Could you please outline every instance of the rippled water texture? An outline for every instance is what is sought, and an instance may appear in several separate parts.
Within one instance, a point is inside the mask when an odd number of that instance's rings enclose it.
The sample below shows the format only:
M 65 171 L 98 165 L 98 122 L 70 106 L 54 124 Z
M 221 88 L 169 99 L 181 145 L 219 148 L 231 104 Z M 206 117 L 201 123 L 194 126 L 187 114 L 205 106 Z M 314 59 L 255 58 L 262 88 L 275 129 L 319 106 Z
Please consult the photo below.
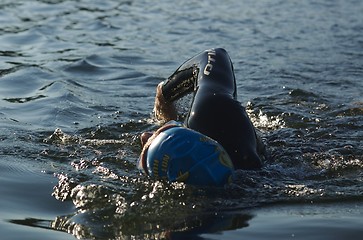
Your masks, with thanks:
M 73 239 L 137 239 L 141 238 L 198 239 L 238 239 L 242 238 L 269 239 L 331 239 L 335 237 L 357 239 L 362 236 L 363 176 L 363 2 L 359 0 L 279 1 L 228 0 L 224 1 L 151 1 L 147 0 L 113 1 L 30 0 L 26 1 L 1 0 L 0 6 L 0 232 L 8 239 Z M 224 189 L 200 189 L 190 186 L 153 181 L 140 174 L 136 166 L 140 149 L 139 134 L 159 127 L 151 116 L 156 85 L 171 74 L 183 61 L 197 53 L 212 47 L 223 47 L 228 51 L 234 64 L 240 101 L 244 104 L 267 145 L 271 158 L 261 171 L 237 171 L 234 183 Z M 177 103 L 182 113 L 186 111 L 189 99 Z

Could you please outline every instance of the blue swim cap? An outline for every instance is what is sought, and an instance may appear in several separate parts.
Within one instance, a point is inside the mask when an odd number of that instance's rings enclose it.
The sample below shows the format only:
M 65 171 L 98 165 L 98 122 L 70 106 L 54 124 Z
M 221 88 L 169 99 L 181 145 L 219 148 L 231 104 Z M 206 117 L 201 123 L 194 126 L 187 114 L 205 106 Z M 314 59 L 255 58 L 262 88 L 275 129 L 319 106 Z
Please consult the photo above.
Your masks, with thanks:
M 200 133 L 184 127 L 175 125 L 162 131 L 153 139 L 147 150 L 144 157 L 141 161 L 144 161 L 144 169 L 149 176 L 161 179 L 166 179 L 173 182 L 178 181 L 184 182 L 188 184 L 210 186 L 222 186 L 230 181 L 234 168 L 230 157 L 220 144 L 214 140 Z

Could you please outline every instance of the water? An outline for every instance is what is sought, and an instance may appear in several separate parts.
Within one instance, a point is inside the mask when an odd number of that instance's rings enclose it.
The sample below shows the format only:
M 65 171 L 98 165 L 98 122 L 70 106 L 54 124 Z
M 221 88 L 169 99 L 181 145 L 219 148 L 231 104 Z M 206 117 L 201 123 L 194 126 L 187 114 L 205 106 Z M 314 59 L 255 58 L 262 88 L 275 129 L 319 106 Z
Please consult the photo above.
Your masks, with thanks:
M 25 1 L 1 0 L 0 5 L 0 140 L 0 230 L 3 239 L 158 239 L 239 239 L 243 238 L 262 239 L 324 239 L 341 238 L 360 239 L 362 233 L 363 199 L 363 82 L 363 2 L 358 0 L 280 1 L 176 1 L 105 1 L 37 0 Z M 225 189 L 198 189 L 191 186 L 153 181 L 142 176 L 136 167 L 140 146 L 138 137 L 141 132 L 158 128 L 151 116 L 155 86 L 174 71 L 184 60 L 201 51 L 213 47 L 225 47 L 234 63 L 240 100 L 245 106 L 267 145 L 272 159 L 261 171 L 237 171 L 235 183 Z M 187 107 L 187 100 L 178 104 L 182 113 Z

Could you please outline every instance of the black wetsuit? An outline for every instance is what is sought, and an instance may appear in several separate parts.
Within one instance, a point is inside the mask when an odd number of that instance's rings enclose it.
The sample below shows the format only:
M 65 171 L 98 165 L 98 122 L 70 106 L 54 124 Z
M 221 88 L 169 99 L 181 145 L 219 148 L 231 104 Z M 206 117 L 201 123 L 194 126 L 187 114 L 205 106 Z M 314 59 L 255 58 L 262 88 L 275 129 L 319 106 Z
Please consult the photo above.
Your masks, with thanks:
M 172 102 L 184 96 L 189 93 L 194 92 L 194 96 L 191 108 L 186 121 L 186 125 L 190 128 L 206 135 L 216 140 L 225 148 L 233 162 L 236 169 L 257 169 L 261 167 L 261 160 L 258 152 L 259 138 L 257 138 L 255 130 L 243 106 L 237 100 L 237 95 L 235 78 L 231 61 L 227 53 L 224 49 L 219 48 L 205 51 L 188 60 L 177 69 L 174 74 L 167 79 L 162 87 L 162 92 L 164 97 L 167 102 Z

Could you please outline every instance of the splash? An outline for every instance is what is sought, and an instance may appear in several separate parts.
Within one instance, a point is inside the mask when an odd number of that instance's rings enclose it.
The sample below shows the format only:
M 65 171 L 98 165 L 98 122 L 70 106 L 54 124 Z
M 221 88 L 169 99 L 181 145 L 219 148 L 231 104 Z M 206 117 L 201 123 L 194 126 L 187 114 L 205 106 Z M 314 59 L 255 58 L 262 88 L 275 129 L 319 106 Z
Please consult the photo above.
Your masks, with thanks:
M 253 108 L 253 106 L 252 102 L 248 102 L 246 106 L 246 111 L 248 114 L 251 120 L 256 128 L 262 131 L 271 131 L 276 130 L 280 128 L 284 128 L 285 127 L 285 123 L 281 115 L 276 115 L 276 116 L 265 113 L 260 109 L 257 110 Z

